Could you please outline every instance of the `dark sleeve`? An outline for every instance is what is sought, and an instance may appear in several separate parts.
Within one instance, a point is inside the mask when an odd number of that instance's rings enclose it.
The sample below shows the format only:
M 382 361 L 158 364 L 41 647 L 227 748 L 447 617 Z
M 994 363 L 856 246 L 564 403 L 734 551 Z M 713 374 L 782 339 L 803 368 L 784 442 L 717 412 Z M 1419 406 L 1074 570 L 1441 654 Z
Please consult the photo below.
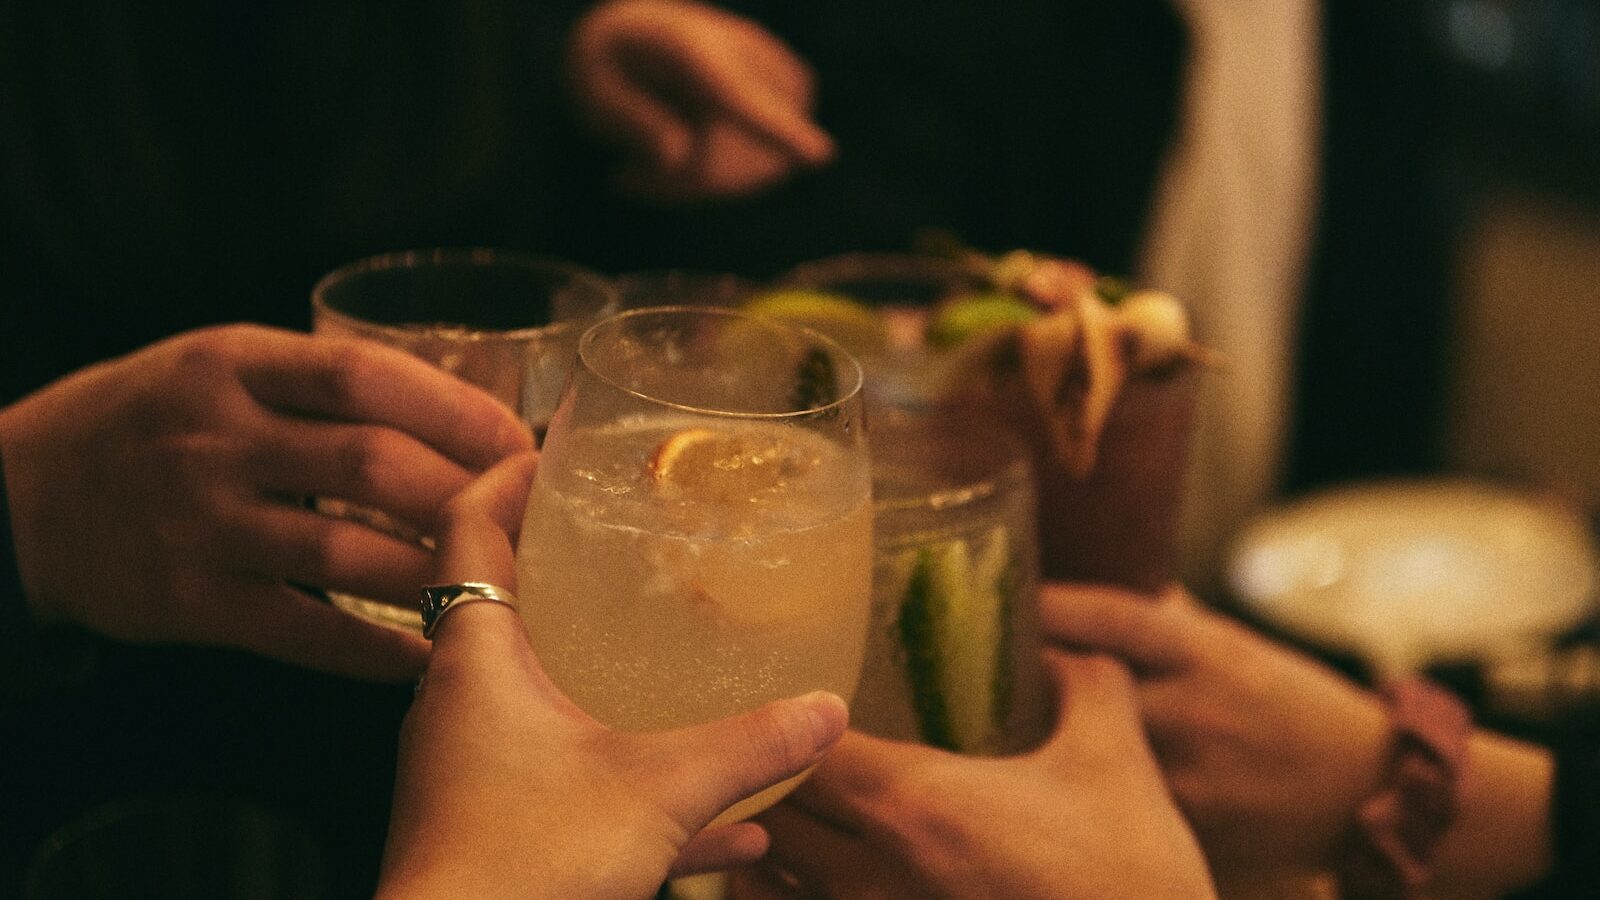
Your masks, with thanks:
M 1589 734 L 1582 739 L 1572 740 L 1556 748 L 1556 767 L 1552 811 L 1552 824 L 1555 864 L 1551 875 L 1539 897 L 1555 900 L 1590 900 L 1600 896 L 1600 734 Z
M 34 643 L 36 629 L 31 612 L 23 597 L 23 590 L 13 542 L 8 498 L 6 493 L 3 463 L 0 465 L 0 703 L 12 697 L 23 681 L 23 662 Z
M 40 628 L 25 598 L 15 548 L 3 466 L 0 462 L 0 711 L 19 701 L 39 698 L 84 682 L 95 667 L 97 657 L 96 642 L 89 633 L 77 628 Z

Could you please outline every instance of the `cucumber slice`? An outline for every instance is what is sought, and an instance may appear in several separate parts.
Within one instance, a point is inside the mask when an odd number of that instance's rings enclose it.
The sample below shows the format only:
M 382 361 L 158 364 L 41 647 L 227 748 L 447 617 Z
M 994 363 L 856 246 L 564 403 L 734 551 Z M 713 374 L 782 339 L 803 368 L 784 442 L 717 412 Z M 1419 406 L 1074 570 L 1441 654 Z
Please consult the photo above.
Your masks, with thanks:
M 790 398 L 794 411 L 801 412 L 818 409 L 838 401 L 837 372 L 833 359 L 823 348 L 814 346 L 804 355 L 797 368 L 795 386 Z
M 973 754 L 990 749 L 1007 714 L 1011 693 L 1009 658 L 1011 596 L 1015 593 L 1009 544 L 1004 528 L 995 528 L 986 537 L 975 560 L 965 540 L 941 541 L 919 548 L 900 612 L 899 627 L 915 709 L 923 739 L 932 746 Z
M 992 624 L 989 644 L 992 648 L 988 669 L 973 673 L 971 677 L 981 679 L 987 671 L 988 681 L 974 680 L 973 685 L 987 684 L 991 695 L 988 717 L 994 738 L 1009 718 L 1013 696 L 1015 674 L 1012 663 L 1013 609 L 1021 587 L 1019 567 L 1015 563 L 1014 554 L 1009 532 L 1004 526 L 994 526 L 988 533 L 975 560 L 972 583 L 974 592 L 986 592 L 990 611 L 986 620 Z
M 949 750 L 957 750 L 943 684 L 946 665 L 941 636 L 949 616 L 950 596 L 955 592 L 953 581 L 947 574 L 954 564 L 950 561 L 959 557 L 963 568 L 965 563 L 965 545 L 958 541 L 931 545 L 915 551 L 915 559 L 899 618 L 900 639 L 906 653 L 906 664 L 913 705 L 922 738 L 929 745 Z

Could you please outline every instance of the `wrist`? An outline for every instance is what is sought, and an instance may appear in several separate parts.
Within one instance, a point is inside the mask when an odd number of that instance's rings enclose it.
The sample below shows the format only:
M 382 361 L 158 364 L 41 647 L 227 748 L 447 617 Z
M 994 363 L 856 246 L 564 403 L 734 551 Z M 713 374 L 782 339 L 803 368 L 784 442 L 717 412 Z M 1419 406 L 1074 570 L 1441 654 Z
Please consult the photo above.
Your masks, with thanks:
M 1418 677 L 1392 683 L 1384 688 L 1392 735 L 1382 778 L 1376 789 L 1361 801 L 1336 864 L 1340 896 L 1349 900 L 1415 900 L 1430 881 L 1439 844 L 1455 823 L 1460 803 L 1463 771 L 1468 759 L 1471 717 L 1465 705 L 1447 691 Z
M 1355 821 L 1362 803 L 1383 786 L 1392 749 L 1393 728 L 1388 708 L 1377 693 L 1343 683 L 1337 701 L 1319 706 L 1318 742 L 1308 766 L 1311 795 L 1302 819 L 1308 836 L 1292 860 L 1307 871 L 1327 871 L 1337 866 L 1348 841 L 1349 824 Z
M 1456 825 L 1442 838 L 1437 858 L 1437 885 L 1443 895 L 1451 896 L 1469 891 L 1497 897 L 1533 883 L 1551 868 L 1555 847 L 1551 829 L 1555 772 L 1553 756 L 1545 749 L 1480 730 L 1471 737 L 1460 795 L 1460 811 Z

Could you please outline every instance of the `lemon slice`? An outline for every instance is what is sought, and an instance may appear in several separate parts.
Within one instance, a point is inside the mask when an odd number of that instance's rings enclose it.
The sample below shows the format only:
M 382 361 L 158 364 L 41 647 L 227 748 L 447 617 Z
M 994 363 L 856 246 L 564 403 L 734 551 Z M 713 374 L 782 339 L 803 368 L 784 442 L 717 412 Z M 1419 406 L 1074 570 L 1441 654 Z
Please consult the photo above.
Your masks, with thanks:
M 853 354 L 860 355 L 882 352 L 887 343 L 887 329 L 881 317 L 869 307 L 843 295 L 808 289 L 781 289 L 758 295 L 747 301 L 741 310 L 754 315 L 769 317 L 813 329 L 831 338 Z
M 727 431 L 704 427 L 691 427 L 673 433 L 659 444 L 647 463 L 649 481 L 656 494 L 669 498 L 703 502 L 728 503 L 744 502 L 780 488 L 803 469 L 803 461 L 794 447 L 770 435 Z

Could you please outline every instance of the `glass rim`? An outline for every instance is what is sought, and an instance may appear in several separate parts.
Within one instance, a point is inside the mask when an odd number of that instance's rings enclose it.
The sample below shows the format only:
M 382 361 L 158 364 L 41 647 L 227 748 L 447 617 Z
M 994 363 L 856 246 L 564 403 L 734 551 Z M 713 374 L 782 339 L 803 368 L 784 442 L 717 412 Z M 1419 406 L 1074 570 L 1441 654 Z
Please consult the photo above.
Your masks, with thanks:
M 724 282 L 755 286 L 757 281 L 735 273 L 712 269 L 662 267 L 630 270 L 614 274 L 610 279 L 614 283 L 628 283 L 662 281 L 712 282 Z
M 416 329 L 405 324 L 386 323 L 352 315 L 330 304 L 325 294 L 332 288 L 364 274 L 459 264 L 477 265 L 504 264 L 523 270 L 544 272 L 564 277 L 591 290 L 604 299 L 599 305 L 599 315 L 603 316 L 619 307 L 620 299 L 615 287 L 602 275 L 573 262 L 518 250 L 486 247 L 440 247 L 391 251 L 360 258 L 341 265 L 321 276 L 313 285 L 311 296 L 313 310 L 356 329 L 400 336 L 414 334 Z M 460 323 L 461 331 L 441 332 L 460 343 L 491 341 L 514 341 L 564 333 L 585 323 L 581 318 L 506 329 L 477 328 Z
M 811 286 L 824 286 L 837 281 L 897 281 L 958 280 L 981 283 L 983 277 L 959 260 L 908 251 L 853 251 L 806 260 L 786 270 L 776 279 L 778 283 Z
M 988 500 L 1012 486 L 1032 487 L 1032 465 L 1024 455 L 1008 459 L 987 474 L 952 485 L 939 487 L 912 495 L 880 498 L 874 497 L 873 506 L 875 511 L 898 512 L 924 509 L 937 511 L 962 508 Z
M 606 385 L 622 393 L 661 407 L 699 415 L 738 420 L 780 422 L 819 416 L 859 400 L 863 392 L 865 378 L 860 362 L 833 339 L 813 329 L 776 319 L 725 308 L 683 305 L 666 305 L 630 309 L 607 316 L 589 326 L 580 338 L 575 364 Z M 788 331 L 806 336 L 829 351 L 833 358 L 847 362 L 853 375 L 849 387 L 831 402 L 810 409 L 769 412 L 749 412 L 711 408 L 667 400 L 625 386 L 598 370 L 589 359 L 589 347 L 601 329 L 625 320 L 664 313 L 754 322 L 780 331 Z

